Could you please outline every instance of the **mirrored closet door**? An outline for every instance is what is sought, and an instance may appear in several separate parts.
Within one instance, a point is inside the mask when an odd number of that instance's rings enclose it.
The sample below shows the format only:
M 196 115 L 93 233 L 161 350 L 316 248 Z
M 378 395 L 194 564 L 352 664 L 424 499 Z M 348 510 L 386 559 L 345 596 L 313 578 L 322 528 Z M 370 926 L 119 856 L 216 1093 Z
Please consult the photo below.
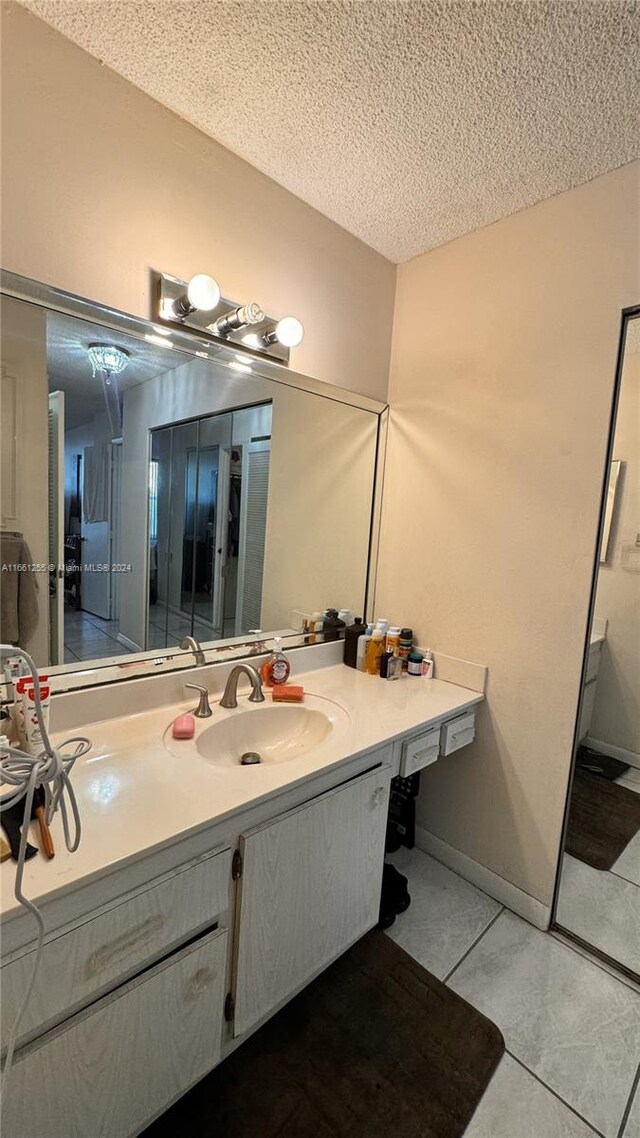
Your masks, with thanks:
M 624 312 L 607 476 L 604 485 L 597 569 L 592 599 L 590 635 L 586 651 L 571 790 L 568 804 L 564 847 L 555 916 L 558 927 L 640 979 L 640 307 Z

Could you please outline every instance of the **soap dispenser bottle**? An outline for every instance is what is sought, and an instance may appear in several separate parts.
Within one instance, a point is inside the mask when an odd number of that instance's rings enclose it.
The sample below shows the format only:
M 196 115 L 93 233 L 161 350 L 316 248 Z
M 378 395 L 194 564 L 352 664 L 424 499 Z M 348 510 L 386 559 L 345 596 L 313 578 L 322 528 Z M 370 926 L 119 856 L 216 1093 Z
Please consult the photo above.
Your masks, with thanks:
M 261 676 L 263 684 L 270 687 L 277 685 L 286 683 L 290 674 L 291 667 L 288 659 L 282 651 L 281 646 L 282 642 L 280 636 L 274 639 L 274 647 L 271 654 L 261 667 Z

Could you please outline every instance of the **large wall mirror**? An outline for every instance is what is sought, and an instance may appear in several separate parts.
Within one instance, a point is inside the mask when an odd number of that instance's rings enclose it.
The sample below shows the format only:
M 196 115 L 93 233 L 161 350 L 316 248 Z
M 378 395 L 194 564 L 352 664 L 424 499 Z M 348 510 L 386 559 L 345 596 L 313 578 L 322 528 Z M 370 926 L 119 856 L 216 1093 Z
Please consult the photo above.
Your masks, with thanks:
M 2 640 L 29 648 L 39 666 L 63 675 L 109 668 L 122 678 L 135 660 L 156 667 L 178 659 L 183 638 L 191 636 L 210 652 L 245 648 L 275 634 L 300 631 L 302 614 L 338 605 L 364 616 L 371 571 L 378 464 L 385 424 L 385 405 L 306 378 L 232 347 L 208 345 L 187 333 L 175 333 L 5 275 L 2 299 L 2 520 Z
M 564 849 L 554 919 L 561 929 L 640 980 L 640 306 L 624 312 L 607 470 L 603 495 L 600 538 L 590 613 L 589 636 L 585 656 L 572 781 L 566 816 Z

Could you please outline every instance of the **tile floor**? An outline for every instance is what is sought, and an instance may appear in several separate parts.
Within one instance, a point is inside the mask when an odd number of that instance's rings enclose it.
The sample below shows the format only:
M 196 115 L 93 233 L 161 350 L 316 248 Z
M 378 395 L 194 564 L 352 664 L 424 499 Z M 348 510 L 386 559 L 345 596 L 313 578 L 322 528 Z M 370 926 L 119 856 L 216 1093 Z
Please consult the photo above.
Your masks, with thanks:
M 466 1132 L 465 1138 L 636 1138 L 640 1136 L 640 992 L 549 933 L 542 933 L 421 851 L 415 849 L 394 854 L 390 859 L 409 879 L 412 906 L 398 918 L 388 934 L 433 973 L 494 1021 L 502 1029 L 507 1050 Z
M 65 610 L 65 663 L 93 660 L 111 656 L 127 655 L 131 651 L 117 639 L 120 623 L 116 620 L 109 621 L 84 611 Z M 149 629 L 149 648 L 178 647 L 185 636 L 192 633 L 191 622 L 188 617 L 170 613 L 168 619 L 168 634 L 164 633 L 166 616 L 163 607 L 158 605 L 151 609 Z M 195 619 L 193 635 L 204 643 L 215 639 L 211 626 Z M 235 621 L 226 621 L 224 637 L 233 637 L 235 633 Z
M 71 609 L 65 611 L 64 622 L 65 663 L 92 660 L 113 656 L 128 655 L 130 650 L 117 640 L 118 621 L 109 621 L 84 611 Z
M 560 925 L 640 974 L 640 832 L 629 843 L 610 871 L 599 871 L 568 855 L 564 859 L 557 918 Z M 640 795 L 640 770 L 630 768 L 615 781 Z

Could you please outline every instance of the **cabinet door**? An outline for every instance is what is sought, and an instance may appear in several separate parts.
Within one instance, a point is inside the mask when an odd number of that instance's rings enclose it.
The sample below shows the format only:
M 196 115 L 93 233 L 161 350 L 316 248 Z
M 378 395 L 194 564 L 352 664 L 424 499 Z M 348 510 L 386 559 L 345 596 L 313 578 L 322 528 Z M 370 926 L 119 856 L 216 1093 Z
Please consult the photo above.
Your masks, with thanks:
M 9 1138 L 124 1138 L 138 1132 L 180 1094 L 209 1071 L 220 1059 L 226 960 L 227 932 L 221 930 L 201 939 L 98 1003 L 17 1056 L 3 1099 L 2 1133 Z
M 278 819 L 243 836 L 241 845 L 243 856 L 236 972 L 234 1033 L 244 1033 L 295 992 L 374 925 L 378 920 L 390 775 L 390 769 L 381 768 L 343 786 Z

